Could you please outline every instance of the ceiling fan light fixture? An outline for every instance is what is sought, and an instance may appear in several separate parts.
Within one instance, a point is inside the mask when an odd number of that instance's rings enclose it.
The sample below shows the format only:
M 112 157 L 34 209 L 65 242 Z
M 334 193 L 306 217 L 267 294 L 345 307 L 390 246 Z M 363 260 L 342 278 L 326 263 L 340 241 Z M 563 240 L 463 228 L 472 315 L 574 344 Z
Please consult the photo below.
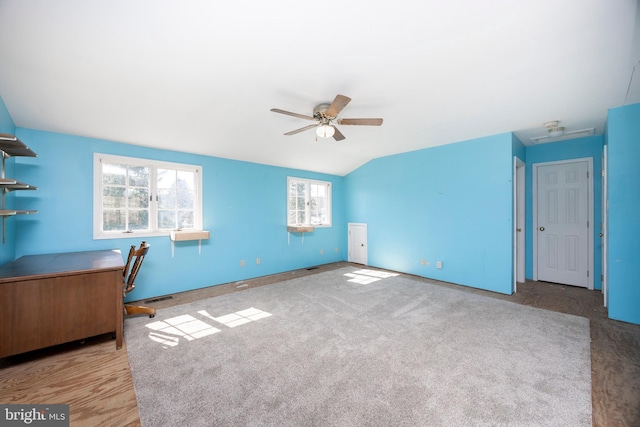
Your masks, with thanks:
M 565 128 L 560 126 L 559 125 L 559 121 L 553 121 L 545 123 L 545 127 L 547 127 L 548 131 L 548 136 L 551 138 L 559 137 L 565 134 L 564 133 Z
M 328 124 L 321 124 L 317 126 L 316 131 L 317 136 L 323 138 L 332 138 L 335 132 L 335 128 L 332 126 Z
M 559 121 L 550 121 L 552 122 L 547 122 L 543 125 L 547 128 L 547 134 L 540 136 L 530 138 L 531 142 L 535 144 L 540 142 L 540 141 L 553 139 L 555 141 L 570 139 L 587 136 L 594 135 L 595 133 L 595 128 L 591 128 L 581 129 L 577 130 L 565 131 L 565 127 L 559 126 Z

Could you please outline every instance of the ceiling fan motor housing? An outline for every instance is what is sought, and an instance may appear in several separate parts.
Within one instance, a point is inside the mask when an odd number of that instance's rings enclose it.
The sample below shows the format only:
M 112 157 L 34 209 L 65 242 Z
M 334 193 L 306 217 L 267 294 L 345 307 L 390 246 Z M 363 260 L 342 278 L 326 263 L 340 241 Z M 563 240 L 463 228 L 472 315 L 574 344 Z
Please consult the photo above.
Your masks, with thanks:
M 550 121 L 552 122 L 547 122 L 543 125 L 548 129 L 548 133 L 550 137 L 555 137 L 562 136 L 564 133 L 564 127 L 559 126 L 559 121 Z
M 330 117 L 326 116 L 326 112 L 330 106 L 330 104 L 320 104 L 313 108 L 313 116 L 318 119 L 328 118 L 329 119 L 333 119 L 336 117 Z

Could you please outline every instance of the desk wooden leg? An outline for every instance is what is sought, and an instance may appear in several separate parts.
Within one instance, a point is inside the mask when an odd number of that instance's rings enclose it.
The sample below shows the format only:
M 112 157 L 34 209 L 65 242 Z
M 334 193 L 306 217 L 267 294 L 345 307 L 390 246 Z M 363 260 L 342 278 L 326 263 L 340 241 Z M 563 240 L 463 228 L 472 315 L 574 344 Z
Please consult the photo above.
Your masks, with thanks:
M 116 307 L 116 349 L 118 350 L 122 348 L 123 340 L 123 324 L 124 320 L 123 307 L 123 301 L 120 292 L 117 292 L 117 301 L 115 305 Z

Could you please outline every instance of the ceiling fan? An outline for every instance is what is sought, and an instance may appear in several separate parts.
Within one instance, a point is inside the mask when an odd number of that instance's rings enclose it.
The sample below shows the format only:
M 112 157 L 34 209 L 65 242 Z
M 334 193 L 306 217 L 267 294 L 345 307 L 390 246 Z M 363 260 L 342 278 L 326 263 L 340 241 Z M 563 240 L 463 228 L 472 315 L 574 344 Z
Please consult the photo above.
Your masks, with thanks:
M 293 135 L 311 129 L 315 128 L 317 136 L 324 138 L 328 138 L 332 137 L 337 141 L 345 139 L 344 135 L 337 129 L 334 123 L 341 125 L 359 125 L 380 126 L 384 120 L 380 118 L 351 118 L 337 119 L 338 115 L 342 110 L 351 100 L 349 97 L 338 94 L 331 104 L 319 104 L 313 110 L 313 116 L 295 113 L 275 108 L 272 108 L 270 111 L 304 119 L 316 122 L 307 126 L 285 133 L 284 135 Z

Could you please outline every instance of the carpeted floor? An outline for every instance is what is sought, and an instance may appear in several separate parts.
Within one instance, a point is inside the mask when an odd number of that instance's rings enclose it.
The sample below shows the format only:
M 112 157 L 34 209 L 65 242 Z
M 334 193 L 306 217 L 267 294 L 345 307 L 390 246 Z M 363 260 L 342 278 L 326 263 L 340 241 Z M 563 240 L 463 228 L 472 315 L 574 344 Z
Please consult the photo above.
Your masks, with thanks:
M 369 270 L 349 267 L 160 310 L 155 318 L 131 317 L 125 321 L 125 337 L 143 426 L 185 425 L 196 426 L 360 426 L 364 425 L 425 426 L 503 425 L 516 426 L 591 426 L 591 388 L 589 322 L 585 318 L 528 307 Z

